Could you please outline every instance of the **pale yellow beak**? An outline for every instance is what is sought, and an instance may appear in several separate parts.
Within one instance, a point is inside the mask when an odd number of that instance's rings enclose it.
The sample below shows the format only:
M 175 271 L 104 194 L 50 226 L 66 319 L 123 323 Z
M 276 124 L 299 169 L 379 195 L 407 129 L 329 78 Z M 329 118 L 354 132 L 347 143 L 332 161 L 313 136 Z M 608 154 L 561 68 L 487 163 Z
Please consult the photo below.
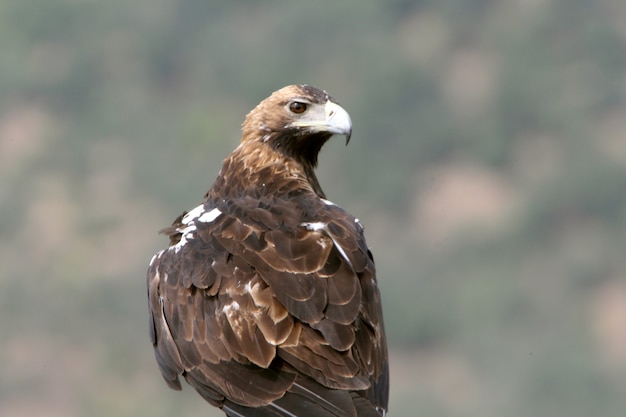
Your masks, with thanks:
M 339 105 L 328 100 L 324 106 L 318 105 L 310 109 L 303 117 L 298 120 L 293 122 L 291 126 L 306 128 L 314 132 L 327 132 L 333 134 L 346 135 L 346 143 L 347 145 L 351 137 L 352 125 L 350 117 L 346 110 Z
M 351 119 L 347 111 L 337 104 L 330 101 L 328 101 L 325 106 L 326 123 L 327 131 L 334 134 L 346 135 L 346 146 L 350 140 L 352 129 L 352 124 Z

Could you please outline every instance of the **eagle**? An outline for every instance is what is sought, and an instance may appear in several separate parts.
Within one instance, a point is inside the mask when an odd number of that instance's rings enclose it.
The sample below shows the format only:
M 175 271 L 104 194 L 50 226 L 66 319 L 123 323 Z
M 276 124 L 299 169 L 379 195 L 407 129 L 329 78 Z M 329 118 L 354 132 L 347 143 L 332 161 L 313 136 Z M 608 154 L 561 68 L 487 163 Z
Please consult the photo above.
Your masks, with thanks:
M 181 375 L 206 401 L 231 417 L 283 416 L 288 417 L 381 417 L 387 413 L 389 384 L 388 354 L 373 256 L 367 246 L 361 222 L 325 197 L 315 173 L 319 151 L 333 135 L 345 135 L 347 145 L 353 132 L 350 116 L 326 91 L 307 85 L 290 85 L 278 90 L 259 103 L 245 118 L 240 145 L 226 158 L 216 180 L 200 205 L 182 214 L 163 232 L 169 236 L 169 247 L 156 253 L 150 262 L 147 274 L 149 313 L 149 333 L 160 372 L 170 388 L 181 390 Z

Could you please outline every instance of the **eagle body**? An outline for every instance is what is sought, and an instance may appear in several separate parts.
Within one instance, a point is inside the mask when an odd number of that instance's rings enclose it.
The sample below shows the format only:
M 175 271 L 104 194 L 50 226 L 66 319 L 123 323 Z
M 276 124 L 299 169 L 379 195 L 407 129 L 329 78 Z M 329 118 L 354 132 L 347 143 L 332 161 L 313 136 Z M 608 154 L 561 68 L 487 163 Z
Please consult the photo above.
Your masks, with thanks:
M 381 305 L 373 258 L 367 246 L 360 221 L 326 199 L 314 171 L 321 146 L 334 134 L 351 135 L 351 123 L 348 114 L 324 91 L 301 84 L 278 90 L 252 110 L 244 120 L 242 142 L 227 159 L 201 205 L 179 216 L 164 232 L 170 236 L 170 246 L 153 256 L 147 274 L 150 321 L 150 336 L 161 373 L 170 388 L 181 390 L 180 375 L 207 401 L 230 416 L 349 417 L 385 416 L 388 399 L 388 360 Z

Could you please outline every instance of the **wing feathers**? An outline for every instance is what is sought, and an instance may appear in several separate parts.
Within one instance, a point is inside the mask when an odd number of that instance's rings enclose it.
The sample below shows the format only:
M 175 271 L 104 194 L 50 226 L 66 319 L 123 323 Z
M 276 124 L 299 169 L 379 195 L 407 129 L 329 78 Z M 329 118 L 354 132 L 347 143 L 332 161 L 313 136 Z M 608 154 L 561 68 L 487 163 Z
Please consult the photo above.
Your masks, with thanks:
M 324 319 L 317 323 L 312 324 L 312 327 L 321 332 L 325 339 L 331 347 L 339 351 L 345 351 L 351 348 L 355 340 L 355 333 L 353 327 L 348 325 L 341 325 L 330 320 Z
M 349 393 L 344 391 L 330 390 L 320 386 L 309 379 L 299 378 L 292 388 L 291 392 L 307 399 L 312 400 L 326 410 L 332 413 L 333 416 L 344 417 L 357 416 L 352 410 L 354 409 Z
M 304 416 L 327 417 L 380 417 L 381 415 L 368 401 L 363 398 L 345 391 L 332 390 L 321 386 L 309 379 L 298 378 L 291 388 L 284 396 L 268 406 L 256 409 L 240 406 L 236 404 L 228 403 L 224 406 L 224 410 L 229 417 L 295 417 Z
M 356 297 L 360 303 L 361 297 L 358 278 L 345 264 L 342 264 L 338 271 L 333 274 L 332 279 L 323 280 L 327 283 L 328 299 L 330 304 L 344 305 L 350 302 Z
M 373 266 L 357 223 L 338 207 L 321 204 L 328 213 L 328 218 L 303 222 L 300 214 L 283 205 L 272 211 L 263 207 L 232 211 L 220 206 L 220 215 L 208 222 L 200 222 L 188 215 L 186 229 L 194 231 L 192 237 L 188 232 L 182 245 L 180 227 L 171 227 L 172 248 L 154 257 L 149 270 L 148 287 L 152 325 L 150 331 L 161 373 L 171 388 L 180 389 L 179 374 L 183 376 L 209 403 L 223 407 L 229 416 L 297 416 L 306 415 L 344 417 L 379 415 L 370 404 L 385 400 L 379 393 L 387 383 L 379 382 L 379 376 L 387 371 L 379 364 L 386 359 L 379 305 L 380 300 L 374 277 Z M 271 369 L 283 361 L 290 365 L 290 372 L 276 372 Z M 348 390 L 367 393 L 368 401 L 349 394 Z M 297 372 L 313 379 L 301 378 L 294 384 Z M 258 201 L 247 198 L 243 205 L 251 205 Z
M 293 373 L 278 372 L 268 369 L 262 369 L 256 366 L 243 364 L 231 361 L 227 362 L 222 361 L 216 366 L 204 366 L 185 373 L 185 378 L 188 382 L 193 381 L 207 387 L 219 387 L 227 398 L 236 403 L 254 407 L 266 405 L 282 396 L 292 385 L 296 377 Z

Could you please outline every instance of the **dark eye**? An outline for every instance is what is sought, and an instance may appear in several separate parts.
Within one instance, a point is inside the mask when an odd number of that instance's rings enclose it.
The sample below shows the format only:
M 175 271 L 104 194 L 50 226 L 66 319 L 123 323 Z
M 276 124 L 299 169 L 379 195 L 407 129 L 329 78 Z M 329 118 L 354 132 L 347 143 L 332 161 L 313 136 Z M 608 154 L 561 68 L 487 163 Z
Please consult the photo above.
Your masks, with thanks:
M 304 113 L 307 109 L 308 105 L 305 103 L 295 101 L 289 104 L 289 110 L 296 114 L 300 114 Z

